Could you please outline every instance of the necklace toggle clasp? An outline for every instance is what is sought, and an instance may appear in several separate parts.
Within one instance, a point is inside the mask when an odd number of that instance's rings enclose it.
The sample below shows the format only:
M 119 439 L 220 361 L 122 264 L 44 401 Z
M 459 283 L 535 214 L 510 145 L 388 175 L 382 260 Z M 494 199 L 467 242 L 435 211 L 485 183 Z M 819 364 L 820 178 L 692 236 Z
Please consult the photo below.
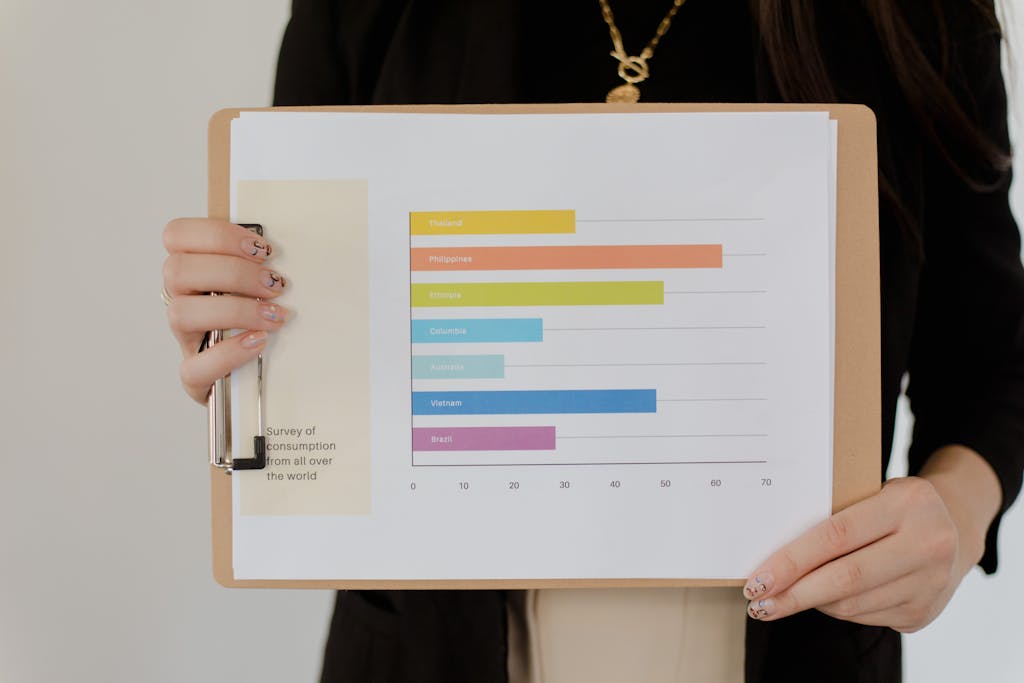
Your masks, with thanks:
M 642 56 L 630 56 L 622 52 L 614 51 L 609 54 L 619 61 L 618 72 L 618 76 L 628 83 L 633 84 L 642 82 L 649 77 L 649 70 L 646 59 Z

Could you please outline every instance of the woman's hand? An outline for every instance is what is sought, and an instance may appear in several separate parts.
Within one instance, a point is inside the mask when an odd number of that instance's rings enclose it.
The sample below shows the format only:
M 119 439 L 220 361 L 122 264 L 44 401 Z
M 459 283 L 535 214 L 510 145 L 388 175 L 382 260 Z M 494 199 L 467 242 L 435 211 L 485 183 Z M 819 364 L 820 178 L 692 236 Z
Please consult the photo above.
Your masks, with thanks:
M 744 586 L 750 617 L 769 622 L 812 607 L 837 618 L 863 624 L 887 626 L 907 634 L 923 628 L 941 613 L 963 577 L 983 554 L 985 534 L 1000 505 L 1001 490 L 994 473 L 978 454 L 962 446 L 950 446 L 935 452 L 920 476 L 891 480 L 877 494 L 834 515 L 773 554 Z
M 272 301 L 286 289 L 287 280 L 264 264 L 273 252 L 270 244 L 260 236 L 240 226 L 219 220 L 196 218 L 183 218 L 171 221 L 164 230 L 163 239 L 168 255 L 163 268 L 164 287 L 173 299 L 166 308 L 170 327 L 180 345 L 184 359 L 180 368 L 181 381 L 189 396 L 201 403 L 205 402 L 213 382 L 257 356 L 265 345 L 268 332 L 278 330 L 287 321 L 288 311 Z M 206 332 L 217 329 L 240 329 L 244 331 L 198 354 L 199 346 Z M 207 296 L 211 292 L 229 293 L 222 296 Z

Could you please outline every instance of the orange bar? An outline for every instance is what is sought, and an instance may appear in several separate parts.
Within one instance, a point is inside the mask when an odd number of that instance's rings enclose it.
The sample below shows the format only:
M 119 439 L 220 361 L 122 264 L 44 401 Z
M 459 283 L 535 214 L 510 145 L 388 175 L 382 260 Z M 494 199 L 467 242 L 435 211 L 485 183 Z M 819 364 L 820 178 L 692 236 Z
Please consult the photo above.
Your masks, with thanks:
M 722 268 L 722 245 L 603 245 L 595 246 L 497 247 L 411 248 L 411 270 L 416 271 L 538 270 L 716 268 Z

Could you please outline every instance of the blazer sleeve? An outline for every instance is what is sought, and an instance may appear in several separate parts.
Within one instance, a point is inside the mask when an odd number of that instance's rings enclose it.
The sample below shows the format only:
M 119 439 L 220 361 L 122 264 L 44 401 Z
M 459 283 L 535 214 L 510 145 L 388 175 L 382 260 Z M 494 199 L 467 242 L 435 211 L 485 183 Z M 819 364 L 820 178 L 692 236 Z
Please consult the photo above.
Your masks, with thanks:
M 334 105 L 350 103 L 350 87 L 340 52 L 339 39 L 338 2 L 334 0 L 293 0 L 291 16 L 284 33 L 278 59 L 273 102 L 275 106 Z
M 407 32 L 416 26 L 415 20 L 408 13 L 411 3 L 407 0 L 293 0 L 291 17 L 284 34 L 279 56 L 274 97 L 274 105 L 355 105 L 379 103 L 379 83 L 382 71 L 389 62 L 397 31 L 404 25 Z M 438 7 L 421 10 L 435 15 L 445 3 L 437 3 Z
M 990 574 L 998 567 L 996 541 L 1000 520 L 1020 491 L 1024 466 L 1024 277 L 1020 257 L 1020 234 L 1009 207 L 1010 172 L 1006 173 L 984 190 L 976 190 L 935 151 L 925 161 L 924 255 L 909 362 L 909 395 L 915 422 L 909 457 L 910 474 L 916 474 L 935 449 L 957 443 L 977 451 L 996 472 L 1002 488 L 1002 505 L 988 532 L 981 567 Z M 1007 105 L 1000 60 L 1001 39 L 994 30 L 976 31 L 953 42 L 958 72 L 951 74 L 951 82 L 962 106 L 982 131 L 1008 153 Z

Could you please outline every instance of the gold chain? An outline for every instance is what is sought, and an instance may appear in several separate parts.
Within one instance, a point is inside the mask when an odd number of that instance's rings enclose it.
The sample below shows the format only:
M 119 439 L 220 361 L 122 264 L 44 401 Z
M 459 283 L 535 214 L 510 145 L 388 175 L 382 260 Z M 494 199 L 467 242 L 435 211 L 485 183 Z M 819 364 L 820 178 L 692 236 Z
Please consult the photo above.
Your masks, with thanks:
M 609 92 L 606 98 L 608 102 L 637 102 L 639 98 L 639 90 L 636 85 L 646 80 L 650 74 L 648 63 L 661 39 L 669 29 L 673 19 L 686 0 L 674 0 L 668 12 L 659 24 L 654 35 L 638 56 L 631 56 L 625 50 L 621 34 L 615 23 L 613 13 L 607 0 L 599 0 L 603 18 L 608 26 L 614 49 L 610 54 L 619 62 L 618 75 L 626 82 Z

